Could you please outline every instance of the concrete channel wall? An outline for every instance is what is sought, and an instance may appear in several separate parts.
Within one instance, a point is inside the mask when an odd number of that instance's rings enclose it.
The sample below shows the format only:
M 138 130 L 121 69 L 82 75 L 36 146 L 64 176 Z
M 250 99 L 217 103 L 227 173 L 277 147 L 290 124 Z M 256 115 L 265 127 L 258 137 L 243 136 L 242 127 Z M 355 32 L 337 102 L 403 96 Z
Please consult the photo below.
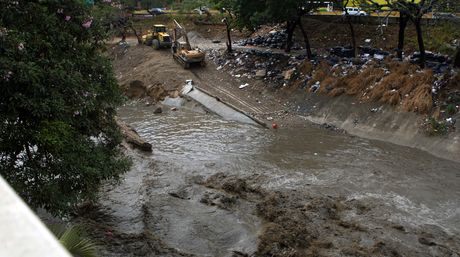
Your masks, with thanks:
M 13 190 L 1 176 L 0 179 L 0 257 L 72 257 L 62 246 L 39 219 Z
M 341 96 L 333 98 L 319 95 L 311 95 L 309 101 L 311 105 L 316 107 L 314 111 L 305 118 L 314 123 L 320 124 L 327 123 L 343 129 L 353 135 L 364 138 L 378 140 L 419 149 L 426 151 L 433 155 L 441 158 L 460 162 L 460 131 L 458 130 L 451 132 L 447 135 L 427 136 L 424 128 L 420 125 L 426 117 L 410 112 L 399 112 L 389 106 L 383 106 L 377 103 L 368 103 L 354 104 L 355 100 L 348 96 Z M 460 113 L 452 118 L 460 121 Z M 377 110 L 374 112 L 369 111 L 372 109 Z

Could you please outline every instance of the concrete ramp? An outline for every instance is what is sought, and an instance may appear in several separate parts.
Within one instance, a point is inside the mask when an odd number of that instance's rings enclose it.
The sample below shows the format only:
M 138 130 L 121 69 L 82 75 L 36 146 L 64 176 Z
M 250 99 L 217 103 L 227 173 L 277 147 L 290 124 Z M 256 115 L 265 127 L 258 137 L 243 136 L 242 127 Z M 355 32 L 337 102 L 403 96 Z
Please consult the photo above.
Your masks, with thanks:
M 222 102 L 216 98 L 208 94 L 189 84 L 186 84 L 182 91 L 182 95 L 190 98 L 200 103 L 207 109 L 215 113 L 225 119 L 253 125 L 260 125 L 250 117 L 237 110 Z

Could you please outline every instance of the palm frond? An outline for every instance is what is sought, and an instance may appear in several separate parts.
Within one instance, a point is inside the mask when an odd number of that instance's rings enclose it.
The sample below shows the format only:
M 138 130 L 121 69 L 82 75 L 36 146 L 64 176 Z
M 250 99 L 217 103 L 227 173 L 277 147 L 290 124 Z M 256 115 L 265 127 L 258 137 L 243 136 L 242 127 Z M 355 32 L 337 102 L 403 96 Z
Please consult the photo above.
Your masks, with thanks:
M 75 257 L 97 257 L 96 252 L 96 245 L 92 241 L 85 237 L 84 229 L 80 226 L 73 225 L 67 228 L 60 226 L 54 226 L 50 227 L 50 229 L 64 247 Z

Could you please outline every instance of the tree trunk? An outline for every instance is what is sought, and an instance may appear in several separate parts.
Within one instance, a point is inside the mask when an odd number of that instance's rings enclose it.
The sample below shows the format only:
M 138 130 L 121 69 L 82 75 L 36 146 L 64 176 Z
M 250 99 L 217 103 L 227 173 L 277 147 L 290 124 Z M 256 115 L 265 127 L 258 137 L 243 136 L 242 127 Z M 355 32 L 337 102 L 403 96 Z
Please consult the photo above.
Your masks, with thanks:
M 130 25 L 130 27 L 133 31 L 138 41 L 138 44 L 142 44 L 142 40 L 141 36 L 134 27 L 133 25 Z
M 226 19 L 225 21 L 227 36 L 227 40 L 226 44 L 227 48 L 227 52 L 230 53 L 233 51 L 232 46 L 231 31 L 229 22 Z
M 347 11 L 346 15 L 346 19 L 349 26 L 351 35 L 352 43 L 353 57 L 356 57 L 357 52 L 356 41 L 355 33 L 353 23 L 352 25 L 351 17 Z
M 298 24 L 299 22 L 300 29 L 303 35 L 305 43 L 306 51 L 307 51 L 307 55 L 308 59 L 312 60 L 312 55 L 311 48 L 307 33 L 306 32 L 302 25 L 301 20 L 301 18 L 299 18 Z
M 453 66 L 457 68 L 460 68 L 460 47 L 457 47 L 457 50 L 454 58 L 454 62 Z
M 421 18 L 417 17 L 414 21 L 416 29 L 417 35 L 417 39 L 419 47 L 420 55 L 420 64 L 419 64 L 421 68 L 425 68 L 425 49 L 423 40 L 423 36 L 421 26 Z
M 400 12 L 399 25 L 398 47 L 397 50 L 397 58 L 401 60 L 403 59 L 404 40 L 405 36 L 405 30 L 407 25 L 408 19 L 407 15 L 403 13 Z
M 295 21 L 288 21 L 287 24 L 287 31 L 288 35 L 287 38 L 286 47 L 285 51 L 288 53 L 290 52 L 292 45 L 292 41 L 294 30 L 297 24 L 297 22 Z

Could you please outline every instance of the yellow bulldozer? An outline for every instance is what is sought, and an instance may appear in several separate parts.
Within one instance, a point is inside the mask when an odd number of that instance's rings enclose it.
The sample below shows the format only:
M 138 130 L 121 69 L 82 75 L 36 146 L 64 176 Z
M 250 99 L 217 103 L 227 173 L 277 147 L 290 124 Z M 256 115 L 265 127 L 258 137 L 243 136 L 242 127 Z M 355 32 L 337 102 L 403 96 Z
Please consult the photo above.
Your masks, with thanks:
M 142 37 L 142 42 L 147 45 L 152 47 L 157 50 L 161 48 L 171 48 L 172 44 L 171 38 L 169 34 L 167 32 L 166 25 L 157 24 L 153 26 L 152 30 L 148 30 Z
M 202 66 L 206 66 L 205 59 L 205 52 L 198 48 L 192 49 L 185 28 L 180 25 L 175 19 L 174 22 L 175 25 L 172 46 L 172 50 L 173 58 L 177 61 L 186 69 L 190 68 L 194 64 L 198 64 Z

